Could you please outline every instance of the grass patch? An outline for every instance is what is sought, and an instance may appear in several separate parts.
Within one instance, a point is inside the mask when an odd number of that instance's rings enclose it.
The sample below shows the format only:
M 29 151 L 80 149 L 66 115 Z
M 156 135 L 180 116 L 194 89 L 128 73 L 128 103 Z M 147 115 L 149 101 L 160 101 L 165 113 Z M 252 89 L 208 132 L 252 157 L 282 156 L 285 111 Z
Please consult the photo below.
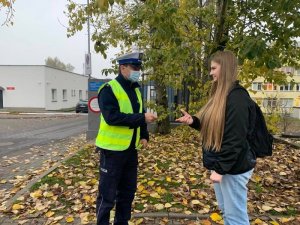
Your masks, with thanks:
M 169 203 L 173 201 L 173 195 L 170 193 L 166 193 L 163 197 L 163 198 L 166 202 L 170 202 Z
M 185 206 L 181 204 L 177 203 L 175 204 L 174 205 L 173 203 L 172 208 L 174 208 L 183 209 L 181 210 L 185 209 Z
M 271 215 L 278 216 L 295 216 L 299 214 L 299 213 L 296 209 L 292 207 L 288 207 L 286 211 L 280 212 L 274 211 L 276 210 L 271 210 L 269 211 Z
M 149 201 L 146 201 L 152 204 L 156 204 L 160 203 L 160 199 L 159 199 L 149 196 L 147 200 Z
M 12 203 L 14 204 L 23 203 L 23 201 L 19 200 L 17 200 Z
M 136 203 L 138 204 L 135 204 L 135 209 L 138 210 L 142 211 L 145 207 L 144 208 L 144 204 L 140 203 Z
M 163 162 L 159 161 L 156 162 L 159 169 L 168 170 L 169 169 L 172 162 L 170 161 Z
M 63 197 L 59 197 L 61 198 L 58 198 L 58 200 L 62 205 L 66 206 L 65 208 L 57 210 L 56 213 L 56 214 L 60 215 L 65 214 L 69 211 L 67 210 L 70 209 L 74 204 L 70 201 Z
M 57 183 L 61 186 L 66 187 L 67 187 L 67 186 L 64 181 L 65 180 L 64 178 L 56 177 L 55 176 L 49 177 L 48 175 L 44 177 L 40 180 L 40 181 L 36 183 L 30 188 L 30 192 L 34 191 L 38 189 L 39 189 L 40 186 L 44 184 L 49 184 L 47 185 L 52 186 L 56 184 Z
M 203 183 L 198 183 L 194 184 L 191 184 L 190 187 L 192 189 L 206 189 L 210 187 L 210 186 Z
M 259 194 L 263 192 L 263 189 L 261 185 L 262 184 L 256 183 L 254 188 L 256 193 Z
M 64 162 L 64 165 L 71 166 L 76 166 L 81 164 L 81 160 L 79 155 L 76 155 L 72 157 Z
M 77 176 L 76 177 L 72 177 L 71 181 L 72 179 L 72 184 L 74 185 L 80 183 L 78 182 L 82 181 L 82 178 Z
M 84 149 L 81 150 L 76 154 L 69 159 L 64 162 L 63 164 L 69 166 L 77 166 L 81 164 L 82 159 L 89 157 L 90 153 L 88 150 Z

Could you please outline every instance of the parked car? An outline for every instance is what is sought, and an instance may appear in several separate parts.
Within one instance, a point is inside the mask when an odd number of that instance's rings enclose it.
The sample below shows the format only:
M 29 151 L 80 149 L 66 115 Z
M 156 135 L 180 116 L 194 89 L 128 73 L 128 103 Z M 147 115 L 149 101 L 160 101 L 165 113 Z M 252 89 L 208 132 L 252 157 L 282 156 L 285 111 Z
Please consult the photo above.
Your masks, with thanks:
M 76 105 L 75 112 L 76 110 L 76 113 L 82 112 L 84 113 L 88 113 L 88 100 L 80 100 Z

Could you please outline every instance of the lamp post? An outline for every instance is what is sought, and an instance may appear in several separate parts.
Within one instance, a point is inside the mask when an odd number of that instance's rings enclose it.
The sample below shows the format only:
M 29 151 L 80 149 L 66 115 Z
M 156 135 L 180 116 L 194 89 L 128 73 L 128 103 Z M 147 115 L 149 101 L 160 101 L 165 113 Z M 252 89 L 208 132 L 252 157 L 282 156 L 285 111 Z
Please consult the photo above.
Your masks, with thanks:
M 88 12 L 87 24 L 88 38 L 88 52 L 85 57 L 85 74 L 88 75 L 89 80 L 91 77 L 91 70 L 92 72 L 91 63 L 91 59 L 90 42 L 90 16 Z M 87 0 L 87 8 L 89 8 L 89 0 Z

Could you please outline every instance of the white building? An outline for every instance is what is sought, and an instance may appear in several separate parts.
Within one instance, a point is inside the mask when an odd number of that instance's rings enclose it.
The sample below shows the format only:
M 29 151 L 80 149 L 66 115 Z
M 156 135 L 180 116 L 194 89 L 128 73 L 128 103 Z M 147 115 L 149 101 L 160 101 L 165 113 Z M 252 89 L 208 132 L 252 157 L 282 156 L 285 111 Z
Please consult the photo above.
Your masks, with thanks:
M 81 99 L 88 99 L 88 77 L 83 75 L 49 67 L 42 65 L 24 65 L 0 65 L 0 108 L 32 108 L 50 110 L 57 110 L 75 107 L 76 103 Z

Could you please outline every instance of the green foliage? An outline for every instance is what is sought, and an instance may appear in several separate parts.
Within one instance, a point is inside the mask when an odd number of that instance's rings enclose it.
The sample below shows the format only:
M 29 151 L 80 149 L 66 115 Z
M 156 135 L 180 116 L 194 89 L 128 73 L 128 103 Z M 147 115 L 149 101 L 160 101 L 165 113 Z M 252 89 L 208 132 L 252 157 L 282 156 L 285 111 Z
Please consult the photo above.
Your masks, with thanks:
M 272 112 L 274 113 L 265 116 L 268 130 L 272 133 L 275 134 L 277 134 L 281 132 L 280 126 L 281 118 L 280 114 L 276 112 Z
M 152 0 L 143 1 L 139 0 L 134 1 L 110 0 L 95 0 L 88 6 L 79 5 L 69 0 L 67 13 L 69 18 L 68 37 L 81 30 L 89 17 L 94 29 L 92 36 L 95 51 L 106 57 L 106 52 L 110 46 L 120 46 L 123 52 L 128 51 L 133 44 L 144 51 L 145 55 L 144 70 L 147 74 L 147 80 L 151 80 L 162 89 L 157 95 L 156 103 L 153 109 L 157 110 L 160 119 L 164 120 L 170 112 L 168 104 L 165 100 L 167 86 L 180 90 L 187 86 L 191 94 L 189 105 L 190 112 L 197 112 L 204 103 L 208 96 L 210 84 L 208 75 L 209 59 L 210 55 L 217 50 L 226 48 L 235 52 L 239 59 L 240 65 L 240 79 L 248 85 L 259 76 L 275 83 L 285 83 L 286 75 L 276 70 L 283 65 L 300 66 L 300 50 L 297 46 L 295 39 L 300 36 L 300 19 L 299 14 L 300 4 L 299 0 L 257 1 L 230 1 L 166 0 L 162 1 Z M 104 73 L 108 73 L 107 69 Z
M 45 65 L 55 68 L 60 69 L 71 72 L 76 68 L 70 64 L 66 64 L 62 62 L 56 57 L 54 58 L 48 57 L 45 61 Z

